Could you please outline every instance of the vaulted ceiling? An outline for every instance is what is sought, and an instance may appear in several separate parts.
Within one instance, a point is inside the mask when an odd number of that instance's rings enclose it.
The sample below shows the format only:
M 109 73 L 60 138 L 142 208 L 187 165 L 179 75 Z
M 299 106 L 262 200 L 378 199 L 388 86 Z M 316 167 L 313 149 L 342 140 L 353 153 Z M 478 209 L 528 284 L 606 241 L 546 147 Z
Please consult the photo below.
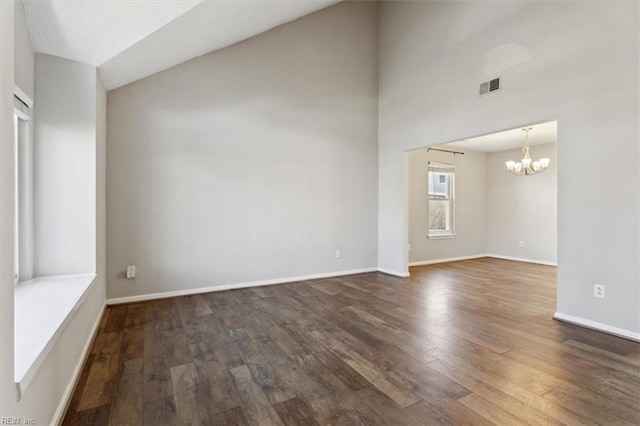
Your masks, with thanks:
M 198 56 L 233 44 L 336 3 L 342 0 L 301 0 L 293 1 L 271 0 L 110 0 L 77 1 L 60 0 L 23 0 L 27 24 L 35 51 L 98 66 L 105 87 L 110 90 L 153 74 Z

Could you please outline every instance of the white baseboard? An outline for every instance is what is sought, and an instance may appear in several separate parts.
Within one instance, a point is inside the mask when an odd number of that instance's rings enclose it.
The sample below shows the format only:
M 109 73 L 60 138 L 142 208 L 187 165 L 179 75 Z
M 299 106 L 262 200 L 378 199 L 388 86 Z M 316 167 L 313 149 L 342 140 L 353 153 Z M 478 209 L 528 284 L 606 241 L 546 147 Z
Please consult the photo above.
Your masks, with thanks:
M 71 378 L 67 385 L 62 397 L 52 419 L 51 424 L 58 425 L 62 423 L 65 414 L 78 381 L 85 362 L 97 333 L 106 308 L 106 302 L 103 306 L 97 319 L 93 326 L 88 339 L 82 351 L 81 356 L 74 370 Z
M 377 271 L 378 271 L 385 274 L 391 275 L 396 277 L 405 278 L 410 276 L 410 272 L 402 272 L 394 271 L 382 268 L 378 268 Z
M 553 317 L 554 319 L 588 328 L 631 340 L 638 342 L 640 342 L 640 333 L 611 326 L 598 322 L 562 313 L 556 312 Z
M 421 266 L 458 261 L 475 259 L 487 257 L 489 255 L 483 254 L 479 254 L 477 255 L 472 255 L 459 257 L 439 259 L 423 261 L 411 262 L 409 264 L 410 267 L 415 266 Z
M 486 254 L 485 257 L 489 257 L 494 258 L 506 260 L 516 261 L 530 263 L 539 264 L 549 266 L 557 266 L 557 262 L 553 262 L 543 261 L 532 259 L 514 257 L 498 255 L 494 254 Z
M 280 284 L 293 282 L 342 276 L 378 271 L 378 268 L 365 268 L 363 269 L 351 270 L 294 277 L 231 284 L 218 286 L 204 287 L 192 289 L 165 292 L 107 299 L 107 305 L 111 305 L 136 302 L 181 296 L 205 293 L 228 290 Z

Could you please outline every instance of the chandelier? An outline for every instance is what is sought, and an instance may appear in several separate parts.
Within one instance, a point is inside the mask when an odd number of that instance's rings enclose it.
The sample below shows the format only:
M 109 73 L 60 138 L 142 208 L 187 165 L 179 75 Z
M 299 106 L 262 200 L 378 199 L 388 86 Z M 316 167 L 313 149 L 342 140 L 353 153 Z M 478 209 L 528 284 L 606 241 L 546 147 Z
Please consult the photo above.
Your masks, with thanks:
M 529 152 L 528 133 L 533 128 L 530 127 L 521 129 L 525 132 L 525 142 L 522 148 L 523 157 L 521 161 L 506 161 L 505 163 L 507 170 L 511 173 L 518 175 L 535 175 L 547 169 L 550 162 L 550 158 L 542 158 L 538 160 L 532 160 Z

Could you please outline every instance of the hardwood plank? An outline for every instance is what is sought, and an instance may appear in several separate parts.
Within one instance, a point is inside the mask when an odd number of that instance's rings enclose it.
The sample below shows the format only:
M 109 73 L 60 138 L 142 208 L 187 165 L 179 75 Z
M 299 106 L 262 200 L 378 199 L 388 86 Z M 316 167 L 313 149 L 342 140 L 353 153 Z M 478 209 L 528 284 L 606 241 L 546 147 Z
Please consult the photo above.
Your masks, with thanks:
M 458 365 L 454 367 L 442 361 L 438 361 L 430 363 L 430 367 L 442 373 L 471 390 L 476 396 L 484 398 L 511 415 L 530 425 L 560 425 L 564 423 L 537 410 L 533 407 L 513 397 L 512 394 L 519 391 L 518 387 L 504 382 L 500 383 L 499 380 L 493 380 L 492 376 L 486 375 L 482 376 L 482 379 L 478 378 L 468 369 L 463 369 Z M 536 398 L 544 399 L 535 394 L 530 393 L 530 401 Z M 571 424 L 577 424 L 579 423 L 574 416 L 569 416 L 572 420 Z M 458 400 L 463 401 L 464 397 Z M 523 394 L 528 391 L 523 390 Z M 549 404 L 544 404 L 548 407 Z M 467 405 L 470 408 L 474 408 Z
M 607 425 L 637 425 L 640 420 L 640 415 L 630 417 L 626 419 L 619 415 L 620 413 L 615 411 L 614 407 L 602 407 L 602 403 L 594 404 L 595 400 L 584 396 L 587 391 L 583 391 L 577 394 L 568 393 L 560 389 L 554 389 L 543 396 L 554 404 L 569 407 L 573 411 L 589 418 L 591 424 Z
M 143 370 L 143 359 L 139 358 L 126 361 L 123 365 L 115 388 L 115 392 L 110 411 L 109 423 L 116 425 L 138 425 L 143 423 L 143 385 L 144 381 Z
M 274 408 L 286 426 L 310 425 L 310 426 L 319 424 L 315 420 L 313 411 L 310 408 L 304 401 L 296 397 L 274 404 Z
M 77 424 L 80 426 L 105 426 L 109 424 L 109 419 L 110 405 L 103 405 L 90 409 L 82 410 L 77 413 Z
M 316 359 L 323 365 L 337 378 L 341 381 L 352 391 L 357 391 L 368 387 L 372 384 L 341 359 L 329 351 L 322 351 L 314 353 Z
M 144 355 L 144 401 L 146 402 L 168 397 L 173 395 L 173 387 L 171 382 L 170 367 L 163 353 L 163 345 L 161 335 L 160 337 L 161 330 L 154 328 L 145 328 Z
M 111 306 L 107 308 L 110 312 L 106 323 L 104 329 L 105 333 L 122 331 L 124 329 L 126 321 L 128 306 L 123 304 L 124 305 L 119 305 Z
M 580 400 L 599 408 L 605 413 L 610 412 L 615 413 L 615 417 L 626 419 L 632 422 L 638 421 L 639 415 L 637 408 L 632 408 L 616 400 L 610 396 L 597 393 L 597 389 L 581 387 L 555 376 L 513 361 L 509 358 L 480 348 L 471 348 L 475 351 L 475 356 L 470 350 L 466 353 L 472 355 L 464 358 L 473 361 L 479 362 L 485 367 L 497 374 L 501 371 L 508 370 L 512 372 L 511 380 L 523 387 L 528 387 L 528 381 L 536 382 L 553 390 L 544 393 L 545 398 L 553 393 L 557 395 L 568 395 L 569 399 Z
M 129 360 L 144 357 L 144 346 L 145 332 L 144 328 L 132 326 L 131 328 L 127 328 L 123 331 L 120 355 L 119 361 L 122 363 Z
M 221 367 L 217 360 L 208 360 L 194 359 L 194 365 L 201 385 L 200 392 L 197 396 L 199 401 L 202 400 L 205 405 L 210 416 L 214 414 L 234 408 L 240 405 L 239 400 L 235 392 L 230 376 Z
M 212 312 L 210 308 L 202 296 L 203 295 L 193 295 L 191 296 L 187 296 L 187 298 L 191 299 L 195 315 L 202 316 L 212 314 Z
M 549 424 L 560 422 L 573 425 L 588 424 L 589 419 L 554 404 L 537 394 L 519 386 L 500 376 L 496 376 L 485 373 L 474 365 L 472 365 L 457 357 L 450 355 L 442 358 L 442 361 L 430 363 L 429 367 L 448 375 L 459 383 L 463 384 L 472 391 L 491 400 L 502 398 L 506 395 L 523 403 L 515 409 L 526 410 L 528 406 L 551 418 L 551 419 L 542 418 Z M 496 396 L 496 391 L 502 392 Z M 491 386 L 487 390 L 486 386 Z
M 259 386 L 255 383 L 247 366 L 242 365 L 229 370 L 233 378 L 234 386 L 239 397 L 242 402 L 243 410 L 249 421 L 254 424 L 267 425 L 283 425 L 282 421 L 263 393 Z
M 532 368 L 540 372 L 546 373 L 567 383 L 581 387 L 591 389 L 594 393 L 612 398 L 630 407 L 637 407 L 640 403 L 637 392 L 632 389 L 631 393 L 625 390 L 611 385 L 612 380 L 616 380 L 614 376 L 609 376 L 608 379 L 599 376 L 599 370 L 595 368 L 590 370 L 581 368 L 579 362 L 583 360 L 576 361 L 570 364 L 561 364 L 552 360 L 541 359 L 539 356 L 534 357 L 531 353 L 523 353 L 519 351 L 510 351 L 504 355 L 510 359 Z
M 117 372 L 119 360 L 119 353 L 99 353 L 94 357 L 91 370 L 87 379 L 87 383 L 92 383 L 111 380 Z
M 110 313 L 110 311 L 109 309 L 105 309 L 100 323 L 98 333 L 102 333 L 108 321 Z
M 266 289 L 262 287 L 259 287 L 255 288 L 250 289 L 261 298 L 266 298 L 270 297 L 270 295 Z
M 506 377 L 510 381 L 518 385 L 531 392 L 542 395 L 553 389 L 553 383 L 546 382 L 533 372 L 512 362 L 506 357 L 496 354 L 493 351 L 472 345 L 460 348 L 450 348 L 446 352 L 438 349 L 430 352 L 442 360 L 453 359 L 453 357 L 457 357 L 465 362 L 472 364 L 486 373 L 495 375 L 499 377 Z
M 620 355 L 593 347 L 583 343 L 571 340 L 569 340 L 563 343 L 570 347 L 569 351 L 579 357 L 585 359 L 601 364 L 601 365 L 627 373 L 640 378 L 640 363 L 637 363 L 633 360 Z
M 453 425 L 454 423 L 441 413 L 425 404 L 422 400 L 409 408 L 419 406 L 422 408 L 427 408 L 427 410 L 414 410 L 404 409 L 398 405 L 384 394 L 373 387 L 369 387 L 360 390 L 355 394 L 361 399 L 374 411 L 385 420 L 388 424 L 394 424 L 413 425 L 417 426 L 426 424 L 435 425 Z
M 76 416 L 82 395 L 82 391 L 85 386 L 93 359 L 96 355 L 90 353 L 87 358 L 73 393 L 62 424 L 69 425 L 77 425 L 77 416 Z
M 216 317 L 210 315 L 208 316 L 201 317 L 200 321 L 205 326 L 208 331 L 209 335 L 208 339 L 218 360 L 223 368 L 229 369 L 243 365 L 242 359 L 235 346 L 220 324 Z
M 476 412 L 496 425 L 522 425 L 524 422 L 490 402 L 475 394 L 470 394 L 460 399 L 460 403 Z
M 336 339 L 330 334 L 319 330 L 309 333 L 315 338 L 324 342 L 330 350 L 343 359 L 347 364 L 402 407 L 407 407 L 419 401 L 421 398 L 404 389 L 402 389 L 392 382 L 385 372 L 379 371 L 373 363 Z
M 162 344 L 162 353 L 167 362 L 170 367 L 185 364 L 191 362 L 192 358 L 187 337 L 182 328 L 170 328 L 172 329 L 160 330 L 160 337 Z
M 145 314 L 144 316 L 145 308 L 145 303 L 135 303 L 127 305 L 127 311 L 124 329 L 135 329 L 144 328 L 145 324 Z
M 275 370 L 267 358 L 263 354 L 258 343 L 252 341 L 243 329 L 238 329 L 231 332 L 231 338 L 236 345 L 255 382 L 259 385 L 267 398 L 273 404 L 287 400 L 295 397 L 295 395 Z
M 175 403 L 173 397 L 167 397 L 144 403 L 143 422 L 144 426 L 177 426 L 178 424 Z
M 191 296 L 177 299 L 176 303 L 182 324 L 182 329 L 189 342 L 194 342 L 207 339 L 209 334 L 206 327 L 199 321 L 199 317 L 203 315 L 203 312 L 207 312 L 211 315 L 211 311 L 202 298 L 200 297 L 196 299 Z M 204 307 L 203 307 L 199 304 L 204 304 Z
M 110 404 L 112 400 L 115 384 L 115 378 L 107 381 L 99 381 L 86 384 L 82 390 L 82 395 L 77 410 L 81 411 L 101 406 Z
M 205 405 L 198 403 L 200 387 L 200 383 L 195 366 L 191 363 L 171 367 L 171 379 L 173 384 L 177 418 L 179 424 L 198 425 L 206 425 L 209 417 Z
M 298 395 L 304 395 L 304 399 L 316 413 L 316 420 L 321 424 L 335 424 L 339 419 L 348 417 L 342 400 L 336 397 L 349 389 L 338 378 L 334 376 L 314 358 L 312 363 L 305 359 L 299 357 L 295 360 L 288 358 L 272 341 L 263 342 L 265 352 L 271 361 L 273 366 L 290 388 Z
M 211 422 L 211 426 L 245 426 L 249 424 L 241 408 L 237 407 L 219 413 L 212 417 Z
M 631 406 L 636 406 L 640 405 L 640 395 L 636 393 L 640 386 L 640 378 L 634 376 L 622 371 L 608 367 L 590 360 L 583 359 L 579 359 L 574 363 L 577 370 L 589 371 L 590 376 L 602 379 L 602 384 L 608 388 L 615 388 L 617 391 L 625 393 L 630 397 Z M 622 398 L 618 396 L 617 399 L 623 402 L 629 398 Z
M 381 423 L 376 417 L 375 412 L 359 401 L 346 385 L 312 355 L 306 355 L 297 359 L 297 365 L 306 373 L 301 377 L 300 385 L 296 388 L 300 394 L 304 395 L 307 402 L 318 415 L 318 423 L 323 424 L 347 423 L 351 422 L 357 424 L 363 423 L 368 424 L 376 424 Z
M 420 407 L 419 414 L 422 410 L 430 414 L 441 422 L 446 423 L 450 422 L 455 425 L 483 425 L 487 426 L 493 424 L 486 418 L 462 404 L 458 401 L 446 396 L 428 396 L 422 401 L 406 409 L 409 412 L 416 410 Z M 439 413 L 443 413 L 444 417 L 439 416 Z

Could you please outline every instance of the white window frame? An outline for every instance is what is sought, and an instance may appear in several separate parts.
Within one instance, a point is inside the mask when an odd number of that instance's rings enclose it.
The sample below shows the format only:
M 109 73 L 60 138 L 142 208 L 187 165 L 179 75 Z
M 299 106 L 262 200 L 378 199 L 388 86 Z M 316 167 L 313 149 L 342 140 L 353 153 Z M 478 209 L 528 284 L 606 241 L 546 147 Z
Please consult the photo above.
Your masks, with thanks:
M 456 238 L 455 227 L 455 165 L 451 164 L 431 162 L 428 162 L 427 175 L 427 215 L 430 215 L 430 208 L 429 204 L 432 198 L 430 194 L 430 187 L 429 182 L 431 174 L 437 172 L 450 174 L 449 208 L 448 215 L 449 229 L 443 230 L 433 230 L 428 228 L 427 238 L 431 239 Z M 430 224 L 430 218 L 427 216 L 427 224 Z
M 14 217 L 14 283 L 17 284 L 23 281 L 27 281 L 33 279 L 33 202 L 33 153 L 32 130 L 32 113 L 33 101 L 15 85 L 14 114 Z

